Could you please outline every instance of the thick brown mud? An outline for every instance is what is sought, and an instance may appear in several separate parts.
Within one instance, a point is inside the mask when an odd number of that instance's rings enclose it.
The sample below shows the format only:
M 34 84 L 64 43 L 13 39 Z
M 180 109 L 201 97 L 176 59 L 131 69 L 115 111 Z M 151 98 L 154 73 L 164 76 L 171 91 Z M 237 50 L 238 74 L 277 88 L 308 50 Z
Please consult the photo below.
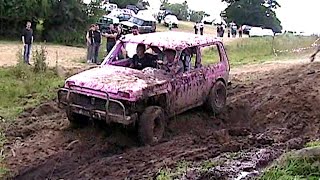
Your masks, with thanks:
M 319 138 L 320 134 L 320 113 L 319 109 L 320 97 L 320 64 L 316 64 L 299 65 L 285 69 L 268 71 L 236 74 L 232 76 L 232 82 L 228 92 L 228 104 L 224 112 L 218 116 L 209 115 L 200 107 L 173 118 L 168 125 L 165 138 L 162 142 L 154 146 L 141 147 L 137 143 L 134 131 L 127 132 L 125 128 L 116 126 L 96 125 L 90 125 L 84 128 L 74 129 L 70 127 L 65 115 L 57 106 L 55 102 L 48 102 L 34 109 L 27 110 L 15 123 L 6 127 L 6 134 L 8 141 L 5 147 L 7 167 L 12 170 L 10 178 L 17 179 L 145 179 L 154 179 L 162 167 L 175 167 L 177 162 L 182 160 L 196 164 L 208 160 L 224 159 L 224 162 L 203 173 L 193 169 L 190 176 L 184 175 L 183 179 L 226 179 L 236 177 L 240 172 L 247 171 L 253 172 L 264 167 L 286 150 L 302 148 L 305 142 Z M 226 155 L 231 153 L 238 153 L 243 154 L 238 160 L 236 164 Z

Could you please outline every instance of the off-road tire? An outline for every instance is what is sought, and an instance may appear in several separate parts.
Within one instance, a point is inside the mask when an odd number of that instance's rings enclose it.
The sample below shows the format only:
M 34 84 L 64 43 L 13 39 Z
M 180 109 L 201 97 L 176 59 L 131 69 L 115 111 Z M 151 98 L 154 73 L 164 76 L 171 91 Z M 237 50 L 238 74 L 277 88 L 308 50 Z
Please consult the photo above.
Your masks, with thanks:
M 164 112 L 162 108 L 157 106 L 151 106 L 146 108 L 144 112 L 141 115 L 138 124 L 138 131 L 139 139 L 142 145 L 152 145 L 157 143 L 162 139 L 165 129 L 166 118 Z
M 70 111 L 66 111 L 67 117 L 70 123 L 70 126 L 73 128 L 78 128 L 88 125 L 89 121 L 89 118 L 86 116 L 80 114 L 74 113 Z
M 221 81 L 217 81 L 214 85 L 210 91 L 209 95 L 207 99 L 206 106 L 210 113 L 211 112 L 217 114 L 221 113 L 224 108 L 225 108 L 227 96 L 227 92 L 226 85 Z

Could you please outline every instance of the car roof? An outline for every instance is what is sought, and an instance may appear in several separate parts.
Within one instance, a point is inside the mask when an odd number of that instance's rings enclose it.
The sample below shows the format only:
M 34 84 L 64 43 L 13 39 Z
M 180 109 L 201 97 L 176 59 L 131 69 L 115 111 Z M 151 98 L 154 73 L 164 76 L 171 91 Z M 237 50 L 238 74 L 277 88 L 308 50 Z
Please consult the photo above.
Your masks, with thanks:
M 151 21 L 156 22 L 156 20 L 152 15 L 148 14 L 143 15 L 139 14 L 135 14 L 137 15 L 133 15 L 132 17 L 135 17 L 145 21 Z
M 214 37 L 203 35 L 197 35 L 192 33 L 180 32 L 175 32 L 169 31 L 171 32 L 158 32 L 145 34 L 130 36 L 124 36 L 121 40 L 122 42 L 137 43 L 141 43 L 146 45 L 162 47 L 166 48 L 171 49 L 181 50 L 186 48 L 189 47 L 214 44 L 216 42 L 221 42 L 220 40 Z

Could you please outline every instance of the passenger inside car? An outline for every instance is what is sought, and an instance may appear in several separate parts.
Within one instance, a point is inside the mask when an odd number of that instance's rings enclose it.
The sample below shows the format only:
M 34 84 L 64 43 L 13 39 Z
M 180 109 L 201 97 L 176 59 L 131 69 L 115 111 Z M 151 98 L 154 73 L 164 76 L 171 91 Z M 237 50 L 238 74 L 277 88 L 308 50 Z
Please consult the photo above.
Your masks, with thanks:
M 181 60 L 175 61 L 176 53 L 176 51 L 172 49 L 165 49 L 163 53 L 164 53 L 164 55 L 162 69 L 168 72 L 175 74 L 183 73 L 184 72 L 184 68 L 183 64 Z
M 157 66 L 156 61 L 158 56 L 150 54 L 145 52 L 146 50 L 146 46 L 143 44 L 138 44 L 137 46 L 136 53 L 132 58 L 132 63 L 131 61 L 130 67 L 136 69 L 141 70 L 147 67 L 149 67 L 156 68 Z

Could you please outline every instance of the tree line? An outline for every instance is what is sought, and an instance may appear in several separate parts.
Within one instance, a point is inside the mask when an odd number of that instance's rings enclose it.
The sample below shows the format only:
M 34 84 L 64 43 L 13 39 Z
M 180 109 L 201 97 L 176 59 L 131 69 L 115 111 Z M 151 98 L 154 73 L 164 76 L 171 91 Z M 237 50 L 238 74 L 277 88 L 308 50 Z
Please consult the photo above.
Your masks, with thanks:
M 98 2 L 89 4 L 90 5 L 84 4 L 82 0 L 0 0 L 0 37 L 8 39 L 17 39 L 21 37 L 21 33 L 27 21 L 31 21 L 34 32 L 35 39 L 38 41 L 43 41 L 54 42 L 68 45 L 83 44 L 85 40 L 84 38 L 84 34 L 89 24 L 94 23 L 101 12 L 97 7 Z
M 20 39 L 22 29 L 24 28 L 27 21 L 32 21 L 34 33 L 36 41 L 43 41 L 54 42 L 69 45 L 84 44 L 85 40 L 84 34 L 90 24 L 95 22 L 104 12 L 97 7 L 102 0 L 96 0 L 88 5 L 83 3 L 83 0 L 0 0 L 0 38 L 13 39 Z M 227 22 L 233 21 L 239 25 L 246 24 L 254 26 L 261 26 L 272 29 L 277 32 L 282 31 L 281 23 L 277 17 L 274 10 L 280 6 L 276 0 L 221 0 L 229 4 L 225 12 Z M 206 13 L 203 11 L 195 11 L 189 8 L 187 1 L 180 3 L 171 3 L 167 0 L 161 0 L 161 9 L 166 9 L 172 11 L 181 20 L 187 20 L 195 22 L 200 21 Z M 110 0 L 110 2 L 115 3 L 121 8 L 123 8 L 130 4 L 132 5 L 149 6 L 148 2 L 144 0 Z

